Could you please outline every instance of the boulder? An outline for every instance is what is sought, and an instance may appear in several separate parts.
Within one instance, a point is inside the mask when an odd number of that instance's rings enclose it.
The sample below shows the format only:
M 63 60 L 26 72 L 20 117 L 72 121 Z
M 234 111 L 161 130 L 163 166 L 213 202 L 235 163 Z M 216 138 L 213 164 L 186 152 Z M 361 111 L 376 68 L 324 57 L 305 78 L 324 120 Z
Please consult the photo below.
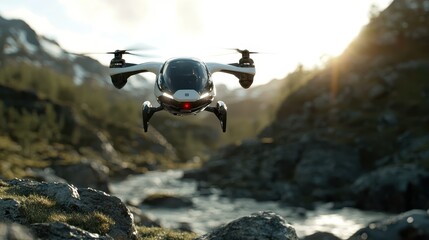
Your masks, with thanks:
M 128 209 L 124 203 L 118 198 L 114 196 L 109 195 L 101 191 L 89 188 L 79 188 L 78 190 L 80 197 L 80 210 L 85 212 L 94 211 L 98 211 L 107 215 L 111 217 L 115 222 L 115 223 L 108 233 L 112 237 L 115 239 L 136 239 L 137 232 L 133 220 L 133 216 Z
M 429 239 L 429 216 L 428 211 L 420 210 L 412 210 L 387 219 L 376 222 L 371 223 L 366 227 L 359 230 L 348 239 L 349 240 L 375 239 L 380 240 L 422 240 Z
M 93 240 L 114 240 L 109 236 L 101 236 L 98 234 L 88 232 L 65 223 L 57 222 L 52 222 L 50 223 L 40 223 L 32 224 L 31 227 L 35 233 L 38 238 L 46 240 L 76 240 L 80 239 Z
M 26 227 L 22 225 L 15 223 L 0 223 L 0 239 L 5 240 L 36 240 L 31 231 Z
M 175 230 L 177 230 L 181 232 L 187 232 L 192 233 L 193 231 L 191 224 L 187 222 L 179 222 L 177 226 L 176 228 L 175 226 Z
M 302 240 L 341 240 L 341 239 L 330 233 L 326 232 L 316 232 L 316 233 L 303 237 Z
M 354 192 L 353 196 L 357 207 L 362 209 L 383 211 L 396 212 L 401 212 L 416 208 L 420 208 L 422 209 L 429 208 L 429 203 L 427 200 L 429 196 L 429 171 L 426 170 L 414 164 L 406 164 L 408 165 L 396 166 L 391 166 L 380 168 L 357 179 L 351 188 Z
M 251 214 L 250 216 L 242 217 L 216 229 L 209 233 L 199 237 L 197 240 L 269 240 L 298 240 L 295 229 L 280 216 L 272 212 L 259 212 Z
M 189 207 L 193 206 L 193 203 L 191 199 L 187 197 L 181 196 L 177 196 L 166 194 L 152 194 L 145 198 L 142 202 L 143 205 L 149 205 L 153 207 L 172 208 L 178 208 Z
M 12 179 L 14 180 L 4 181 L 9 185 L 15 187 L 14 190 L 18 195 L 28 196 L 34 194 L 46 196 L 52 199 L 57 202 L 57 204 L 66 208 L 72 208 L 80 206 L 80 196 L 77 188 L 72 185 L 67 184 L 63 183 L 53 183 L 39 182 L 28 180 L 16 179 Z
M 66 212 L 75 212 L 86 213 L 99 212 L 104 214 L 111 218 L 115 223 L 110 228 L 107 234 L 115 239 L 137 239 L 137 232 L 133 221 L 133 217 L 128 209 L 125 205 L 119 198 L 109 195 L 101 191 L 88 188 L 77 188 L 72 185 L 61 183 L 50 183 L 16 179 L 12 180 L 4 181 L 5 184 L 13 189 L 14 194 L 22 196 L 39 195 L 48 197 L 56 202 L 56 204 Z M 2 221 L 17 221 L 26 224 L 27 222 L 21 214 L 19 202 L 17 200 L 5 199 L 0 200 L 0 216 Z M 55 225 L 47 228 L 67 228 L 67 226 L 59 226 Z M 2 203 L 4 203 L 2 208 Z

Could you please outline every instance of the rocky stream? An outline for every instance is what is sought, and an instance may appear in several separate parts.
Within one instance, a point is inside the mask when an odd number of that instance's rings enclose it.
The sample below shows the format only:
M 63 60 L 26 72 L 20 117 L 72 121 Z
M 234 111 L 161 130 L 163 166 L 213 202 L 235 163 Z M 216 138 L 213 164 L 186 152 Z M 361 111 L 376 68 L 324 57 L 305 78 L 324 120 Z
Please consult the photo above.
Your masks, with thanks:
M 345 240 L 358 230 L 375 220 L 385 218 L 388 214 L 371 211 L 364 211 L 352 208 L 335 208 L 331 203 L 322 203 L 312 210 L 302 208 L 283 205 L 273 201 L 257 201 L 247 198 L 241 198 L 233 199 L 223 196 L 220 190 L 213 188 L 198 192 L 198 183 L 193 180 L 182 180 L 183 171 L 177 170 L 164 171 L 166 172 L 156 171 L 131 177 L 123 181 L 112 183 L 110 187 L 113 195 L 117 196 L 122 200 L 140 206 L 144 213 L 158 220 L 163 227 L 176 228 L 182 225 L 189 225 L 191 229 L 199 234 L 204 234 L 223 224 L 258 211 L 271 211 L 280 215 L 294 227 L 299 237 L 307 236 L 317 232 L 329 232 Z M 168 193 L 182 198 L 191 200 L 192 205 L 187 207 L 150 207 L 140 203 L 145 197 L 157 193 Z

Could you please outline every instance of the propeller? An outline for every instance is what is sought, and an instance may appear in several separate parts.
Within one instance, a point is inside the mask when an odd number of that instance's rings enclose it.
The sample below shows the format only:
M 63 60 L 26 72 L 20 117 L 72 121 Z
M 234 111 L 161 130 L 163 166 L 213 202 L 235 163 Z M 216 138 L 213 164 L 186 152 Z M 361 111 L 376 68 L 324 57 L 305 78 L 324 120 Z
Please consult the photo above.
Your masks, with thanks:
M 257 52 L 246 50 L 248 49 L 231 48 L 222 48 L 222 49 L 231 51 L 235 51 L 233 52 L 223 53 L 217 54 L 212 54 L 208 56 L 223 56 L 228 55 L 235 54 L 234 52 L 237 52 L 248 57 L 251 55 L 249 54 L 262 54 L 261 52 Z
M 236 48 L 231 50 L 234 50 L 241 54 L 259 54 L 259 52 L 256 52 L 250 51 L 246 49 L 242 50 L 243 49 L 241 49 Z
M 122 55 L 125 54 L 141 57 L 158 57 L 158 56 L 153 54 L 139 53 L 135 53 L 133 52 L 147 51 L 154 50 L 155 48 L 151 46 L 147 45 L 141 45 L 140 43 L 140 45 L 136 47 L 132 47 L 125 49 L 112 51 L 106 52 L 89 52 L 75 53 L 71 53 L 69 54 L 76 55 L 81 55 L 85 56 L 99 54 L 114 54 L 116 58 L 117 57 L 121 58 Z
M 129 52 L 132 51 L 137 51 L 135 50 L 116 50 L 112 52 L 106 52 L 106 54 L 114 54 L 116 58 L 117 56 L 120 57 L 125 54 L 136 56 L 143 57 L 154 57 L 154 55 L 148 54 L 140 54 Z

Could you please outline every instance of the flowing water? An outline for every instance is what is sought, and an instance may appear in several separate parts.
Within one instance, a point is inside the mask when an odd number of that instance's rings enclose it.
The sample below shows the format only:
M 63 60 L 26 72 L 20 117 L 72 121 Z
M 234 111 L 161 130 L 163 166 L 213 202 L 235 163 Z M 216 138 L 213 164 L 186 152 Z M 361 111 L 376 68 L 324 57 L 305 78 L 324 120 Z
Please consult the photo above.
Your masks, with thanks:
M 386 215 L 382 213 L 362 211 L 352 208 L 332 209 L 331 204 L 321 204 L 313 210 L 304 210 L 300 208 L 293 208 L 279 205 L 277 202 L 258 202 L 251 199 L 231 199 L 222 197 L 219 190 L 212 189 L 211 194 L 200 194 L 197 190 L 197 182 L 190 180 L 181 180 L 183 172 L 178 170 L 162 172 L 156 171 L 141 175 L 130 177 L 123 181 L 111 183 L 110 187 L 112 194 L 124 201 L 129 201 L 134 203 L 138 203 L 148 195 L 154 193 L 168 193 L 191 198 L 195 206 L 189 208 L 167 209 L 142 206 L 142 210 L 148 215 L 160 220 L 162 226 L 170 228 L 175 228 L 181 223 L 188 223 L 194 232 L 201 234 L 205 233 L 218 226 L 229 222 L 240 217 L 245 216 L 258 211 L 273 211 L 281 216 L 294 227 L 299 237 L 306 236 L 318 231 L 323 231 L 332 233 L 341 238 L 346 239 L 359 229 L 365 226 L 370 222 L 376 220 L 386 217 Z

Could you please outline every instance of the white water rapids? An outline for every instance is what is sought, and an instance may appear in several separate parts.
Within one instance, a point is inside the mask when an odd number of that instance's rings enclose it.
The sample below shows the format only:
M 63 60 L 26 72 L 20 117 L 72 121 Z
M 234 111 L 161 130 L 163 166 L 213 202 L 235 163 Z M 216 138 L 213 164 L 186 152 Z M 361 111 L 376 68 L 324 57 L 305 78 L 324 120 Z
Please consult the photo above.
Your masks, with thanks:
M 245 216 L 258 211 L 273 211 L 281 216 L 294 227 L 299 237 L 306 236 L 318 231 L 323 231 L 332 233 L 345 240 L 358 230 L 372 221 L 387 217 L 382 213 L 363 211 L 351 208 L 332 209 L 330 204 L 322 204 L 313 210 L 304 210 L 300 208 L 294 208 L 280 205 L 276 202 L 258 202 L 251 199 L 231 199 L 221 196 L 219 190 L 212 189 L 212 194 L 208 195 L 201 195 L 197 190 L 197 182 L 190 180 L 181 180 L 184 171 L 174 170 L 170 171 L 162 172 L 156 171 L 141 175 L 133 176 L 119 182 L 111 183 L 110 187 L 112 194 L 118 197 L 123 201 L 128 201 L 140 203 L 148 194 L 157 193 L 168 193 L 191 198 L 194 204 L 192 208 L 165 209 L 161 208 L 153 208 L 146 206 L 142 206 L 143 212 L 148 215 L 160 220 L 163 227 L 173 228 L 177 227 L 179 223 L 184 222 L 190 224 L 193 231 L 199 234 L 205 233 L 218 226 L 229 222 L 240 217 Z

